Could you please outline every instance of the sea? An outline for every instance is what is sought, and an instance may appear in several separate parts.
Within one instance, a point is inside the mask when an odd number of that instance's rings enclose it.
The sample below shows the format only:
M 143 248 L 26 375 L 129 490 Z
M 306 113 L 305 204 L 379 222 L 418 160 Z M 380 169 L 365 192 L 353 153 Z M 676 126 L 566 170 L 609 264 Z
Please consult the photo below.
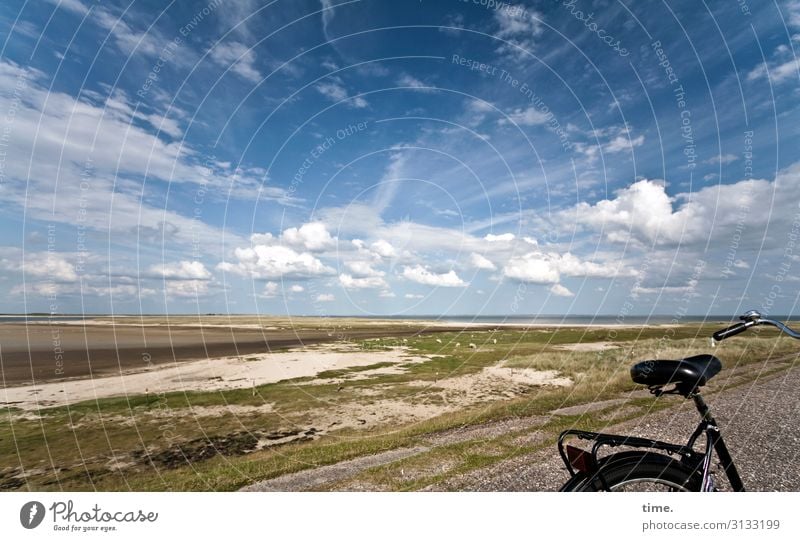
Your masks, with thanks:
M 738 316 L 726 315 L 689 315 L 678 317 L 671 315 L 628 315 L 624 317 L 613 315 L 516 315 L 404 315 L 400 316 L 386 315 L 364 316 L 352 315 L 330 316 L 336 318 L 379 319 L 405 321 L 435 321 L 443 323 L 501 324 L 526 325 L 573 325 L 578 326 L 593 325 L 600 326 L 623 325 L 653 325 L 709 322 L 710 323 L 725 323 L 738 320 Z M 100 314 L 84 315 L 40 315 L 0 315 L 0 323 L 32 323 L 68 321 L 77 321 L 109 316 Z M 769 318 L 781 321 L 800 321 L 800 315 L 773 315 Z M 233 316 L 257 316 L 253 314 L 229 314 Z M 113 317 L 133 317 L 126 314 Z M 227 316 L 227 314 L 216 314 L 220 316 Z M 185 314 L 171 314 L 176 316 Z

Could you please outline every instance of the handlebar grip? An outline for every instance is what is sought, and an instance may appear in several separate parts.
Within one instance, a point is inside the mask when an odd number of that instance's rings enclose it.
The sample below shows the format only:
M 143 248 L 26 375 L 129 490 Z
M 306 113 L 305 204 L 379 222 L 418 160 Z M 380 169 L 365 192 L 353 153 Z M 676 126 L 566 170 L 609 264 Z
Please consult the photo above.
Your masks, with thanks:
M 743 322 L 744 323 L 738 323 L 730 327 L 715 332 L 713 335 L 714 340 L 721 341 L 732 336 L 739 334 L 745 331 L 750 326 Z

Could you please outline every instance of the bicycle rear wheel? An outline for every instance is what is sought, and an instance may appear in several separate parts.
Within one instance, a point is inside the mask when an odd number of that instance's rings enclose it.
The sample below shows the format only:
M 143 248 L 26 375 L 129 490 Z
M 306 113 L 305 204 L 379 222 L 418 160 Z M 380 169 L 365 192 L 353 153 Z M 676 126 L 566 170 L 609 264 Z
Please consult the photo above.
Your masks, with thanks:
M 590 474 L 581 473 L 574 476 L 562 487 L 561 491 L 587 492 L 608 490 L 614 491 L 652 492 L 657 491 L 684 491 L 689 492 L 700 491 L 702 484 L 702 476 L 697 470 L 665 455 L 659 453 L 631 451 L 611 455 L 600 460 L 597 472 Z

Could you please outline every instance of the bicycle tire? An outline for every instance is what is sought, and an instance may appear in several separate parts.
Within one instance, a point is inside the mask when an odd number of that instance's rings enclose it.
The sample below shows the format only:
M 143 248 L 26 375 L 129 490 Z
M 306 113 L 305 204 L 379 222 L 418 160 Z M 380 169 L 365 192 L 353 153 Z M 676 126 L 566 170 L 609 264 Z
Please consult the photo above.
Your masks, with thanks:
M 619 491 L 649 491 L 643 488 L 649 483 L 671 491 L 700 492 L 702 485 L 702 476 L 697 469 L 663 454 L 650 452 L 631 451 L 613 454 L 600 460 L 597 471 L 591 474 L 580 473 L 574 476 L 562 486 L 561 491 L 570 492 Z M 638 483 L 642 487 L 636 489 Z

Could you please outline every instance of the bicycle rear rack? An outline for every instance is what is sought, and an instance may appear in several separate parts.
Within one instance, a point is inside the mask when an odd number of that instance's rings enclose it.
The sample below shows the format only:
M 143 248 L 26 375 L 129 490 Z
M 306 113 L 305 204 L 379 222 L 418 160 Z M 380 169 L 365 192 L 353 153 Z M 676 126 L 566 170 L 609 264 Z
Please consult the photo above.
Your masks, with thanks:
M 597 451 L 604 446 L 613 447 L 623 446 L 644 449 L 653 449 L 663 451 L 670 455 L 676 455 L 692 464 L 702 462 L 704 455 L 695 451 L 687 445 L 678 445 L 651 439 L 636 437 L 591 432 L 571 429 L 561 433 L 558 440 L 558 450 L 571 476 L 576 475 L 576 466 L 581 466 L 577 469 L 587 474 L 587 470 L 595 472 L 598 468 Z M 583 440 L 595 442 L 590 453 L 567 445 L 566 451 L 564 441 L 571 436 Z M 579 452 L 569 457 L 569 448 L 575 449 Z

